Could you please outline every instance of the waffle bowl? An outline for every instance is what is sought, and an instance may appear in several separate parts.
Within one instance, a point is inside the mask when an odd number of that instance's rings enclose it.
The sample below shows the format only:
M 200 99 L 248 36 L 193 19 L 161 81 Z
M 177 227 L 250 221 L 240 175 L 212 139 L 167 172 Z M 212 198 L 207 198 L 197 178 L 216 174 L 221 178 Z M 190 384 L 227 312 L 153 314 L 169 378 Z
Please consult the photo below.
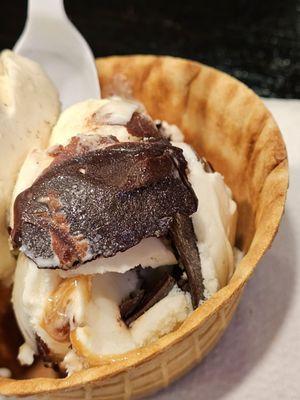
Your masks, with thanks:
M 215 169 L 224 175 L 226 183 L 230 186 L 238 206 L 239 216 L 236 244 L 245 254 L 228 285 L 222 289 L 200 307 L 176 330 L 148 346 L 129 353 L 109 363 L 74 374 L 68 378 L 60 379 L 51 377 L 52 372 L 46 373 L 44 369 L 38 366 L 25 371 L 16 365 L 14 346 L 4 333 L 5 310 L 8 306 L 7 291 L 1 291 L 1 300 L 0 363 L 11 367 L 18 379 L 0 378 L 0 393 L 4 395 L 45 397 L 53 399 L 80 399 L 84 398 L 104 400 L 136 399 L 150 394 L 165 387 L 184 374 L 205 357 L 218 341 L 229 323 L 239 302 L 244 287 L 262 256 L 269 247 L 277 231 L 284 208 L 288 183 L 288 167 L 286 150 L 279 130 L 271 115 L 262 102 L 250 89 L 230 76 L 198 63 L 176 58 L 175 57 L 138 56 L 110 57 L 97 60 L 103 96 L 117 94 L 138 99 L 143 103 L 153 118 L 162 119 L 179 126 L 184 132 L 185 140 L 210 161 Z

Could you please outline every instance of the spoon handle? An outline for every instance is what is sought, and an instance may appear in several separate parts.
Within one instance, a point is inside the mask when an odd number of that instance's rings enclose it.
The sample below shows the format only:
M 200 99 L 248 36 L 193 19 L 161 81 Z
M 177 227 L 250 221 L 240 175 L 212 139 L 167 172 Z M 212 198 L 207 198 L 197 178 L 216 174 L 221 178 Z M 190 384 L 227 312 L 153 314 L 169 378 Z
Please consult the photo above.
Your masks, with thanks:
M 66 18 L 66 14 L 63 0 L 28 0 L 27 16 L 27 20 L 31 20 L 38 19 L 42 18 L 44 16 L 54 18 Z

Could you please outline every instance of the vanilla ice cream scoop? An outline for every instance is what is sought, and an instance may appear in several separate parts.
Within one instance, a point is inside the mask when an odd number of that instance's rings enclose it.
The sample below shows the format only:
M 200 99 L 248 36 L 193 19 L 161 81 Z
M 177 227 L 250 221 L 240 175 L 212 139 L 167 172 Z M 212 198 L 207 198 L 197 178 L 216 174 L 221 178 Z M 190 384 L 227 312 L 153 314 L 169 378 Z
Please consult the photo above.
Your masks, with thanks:
M 191 147 L 183 141 L 183 136 L 178 128 L 163 121 L 154 123 L 139 103 L 114 97 L 101 100 L 89 100 L 75 105 L 63 112 L 54 128 L 47 151 L 32 150 L 20 170 L 13 194 L 14 204 L 11 210 L 12 242 L 21 252 L 18 260 L 13 293 L 13 303 L 18 323 L 26 343 L 20 348 L 19 359 L 24 364 L 30 364 L 38 354 L 45 362 L 59 363 L 69 374 L 86 367 L 110 362 L 122 357 L 125 353 L 146 345 L 177 328 L 193 310 L 228 282 L 234 270 L 234 244 L 236 221 L 236 205 L 221 175 L 213 170 L 205 160 L 199 159 Z M 33 289 L 37 294 L 36 298 L 31 296 Z
M 0 242 L 1 260 L 0 277 L 4 278 L 12 274 L 15 261 L 10 252 L 8 239 L 6 215 L 9 209 L 13 187 L 19 170 L 28 152 L 34 148 L 43 148 L 47 145 L 51 130 L 57 119 L 60 107 L 57 91 L 47 76 L 39 65 L 8 50 L 4 50 L 0 56 L 0 119 L 1 123 L 0 146 Z
M 86 280 L 87 276 L 79 275 L 73 278 L 61 279 L 57 270 L 39 270 L 34 263 L 22 254 L 18 259 L 13 294 L 13 302 L 18 324 L 26 342 L 20 349 L 19 356 L 20 363 L 28 365 L 32 363 L 34 355 L 46 356 L 41 352 L 41 342 L 48 351 L 53 361 L 65 359 L 64 364 L 68 371 L 73 371 L 84 365 L 90 366 L 108 362 L 112 359 L 122 358 L 123 354 L 154 341 L 163 335 L 171 331 L 186 319 L 193 310 L 189 293 L 184 292 L 175 285 L 169 294 L 144 313 L 129 326 L 122 322 L 120 308 L 121 301 L 140 286 L 139 274 L 135 269 L 124 273 L 116 273 L 94 274 L 89 276 L 90 281 Z M 31 296 L 34 290 L 35 296 Z

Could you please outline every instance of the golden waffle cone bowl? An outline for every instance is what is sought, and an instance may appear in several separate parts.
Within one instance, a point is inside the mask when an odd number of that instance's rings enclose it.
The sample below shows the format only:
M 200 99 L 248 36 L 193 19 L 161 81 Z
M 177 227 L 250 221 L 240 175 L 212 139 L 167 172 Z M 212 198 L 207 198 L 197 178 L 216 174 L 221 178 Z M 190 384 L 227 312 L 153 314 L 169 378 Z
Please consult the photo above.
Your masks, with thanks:
M 50 399 L 80 399 L 84 398 L 104 400 L 133 399 L 142 397 L 167 386 L 173 381 L 184 374 L 202 359 L 215 345 L 228 325 L 239 302 L 244 286 L 276 234 L 283 213 L 288 183 L 288 168 L 286 150 L 279 130 L 272 117 L 259 98 L 244 85 L 226 74 L 195 62 L 169 57 L 141 56 L 128 56 L 97 59 L 103 96 L 118 94 L 134 97 L 143 103 L 153 118 L 166 120 L 179 126 L 183 131 L 187 142 L 191 143 L 200 155 L 204 155 L 225 178 L 238 204 L 239 216 L 237 238 L 237 244 L 245 253 L 229 284 L 199 308 L 175 331 L 162 338 L 153 344 L 126 355 L 121 359 L 114 362 L 77 373 L 66 379 L 38 378 L 16 380 L 0 379 L 0 394 L 21 396 L 36 395 L 39 399 L 50 395 Z M 0 353 L 5 352 L 6 345 L 4 334 L 0 338 Z

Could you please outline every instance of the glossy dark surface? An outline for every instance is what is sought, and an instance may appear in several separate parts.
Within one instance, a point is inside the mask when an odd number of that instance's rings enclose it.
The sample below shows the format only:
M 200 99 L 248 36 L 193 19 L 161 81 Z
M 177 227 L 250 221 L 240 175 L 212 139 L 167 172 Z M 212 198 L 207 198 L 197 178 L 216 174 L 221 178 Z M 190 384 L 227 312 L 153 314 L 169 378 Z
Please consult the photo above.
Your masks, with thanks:
M 163 139 L 156 139 L 151 141 L 118 143 L 70 156 L 67 150 L 53 161 L 34 182 L 32 186 L 19 194 L 14 202 L 14 227 L 12 233 L 12 240 L 15 246 L 19 248 L 40 267 L 68 269 L 98 257 L 111 257 L 136 245 L 144 238 L 166 236 L 177 213 L 188 217 L 197 210 L 198 202 L 194 192 L 186 176 L 187 163 L 183 156 L 182 150 Z M 195 246 L 195 240 L 190 239 Z
M 228 72 L 252 87 L 259 95 L 270 97 L 300 98 L 300 0 L 191 0 L 183 2 L 178 0 L 168 1 L 154 0 L 150 1 L 140 0 L 65 0 L 68 14 L 90 44 L 96 56 L 119 54 L 145 53 L 174 55 L 194 59 Z M 1 5 L 0 48 L 12 47 L 22 30 L 26 12 L 26 1 L 12 0 Z

